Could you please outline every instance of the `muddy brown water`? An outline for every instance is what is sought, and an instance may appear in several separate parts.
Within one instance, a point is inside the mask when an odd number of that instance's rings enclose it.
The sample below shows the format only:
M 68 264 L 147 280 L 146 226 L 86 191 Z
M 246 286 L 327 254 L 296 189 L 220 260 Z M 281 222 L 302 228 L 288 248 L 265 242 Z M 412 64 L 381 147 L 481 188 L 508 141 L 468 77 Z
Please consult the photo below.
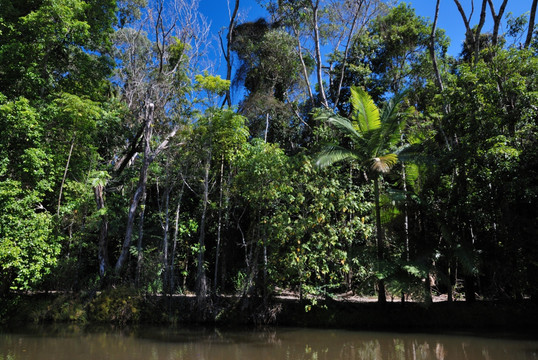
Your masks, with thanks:
M 538 339 L 511 335 L 479 336 L 475 334 L 432 334 L 373 332 L 287 328 L 278 328 L 266 330 L 246 330 L 184 329 L 161 327 L 147 327 L 129 331 L 109 329 L 84 329 L 74 326 L 21 328 L 20 330 L 0 330 L 0 360 L 84 360 L 88 359 L 103 360 L 109 359 L 120 360 L 177 360 L 212 359 L 224 360 L 241 359 L 249 360 L 296 359 L 320 360 L 357 359 L 366 360 L 432 359 L 479 360 L 538 359 Z

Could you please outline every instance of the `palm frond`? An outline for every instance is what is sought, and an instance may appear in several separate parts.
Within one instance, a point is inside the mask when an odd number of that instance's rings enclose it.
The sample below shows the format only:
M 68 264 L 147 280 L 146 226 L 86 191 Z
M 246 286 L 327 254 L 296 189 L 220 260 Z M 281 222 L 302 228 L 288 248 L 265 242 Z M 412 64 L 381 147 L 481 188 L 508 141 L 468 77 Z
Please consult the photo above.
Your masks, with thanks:
M 371 159 L 371 169 L 376 172 L 384 174 L 390 172 L 390 169 L 396 164 L 398 160 L 398 156 L 394 153 L 390 153 L 379 157 L 375 157 Z
M 357 159 L 357 155 L 354 151 L 342 147 L 337 145 L 327 145 L 318 155 L 316 162 L 317 167 L 325 167 L 333 164 L 340 161 L 351 159 Z
M 362 139 L 362 135 L 360 134 L 349 120 L 340 116 L 335 116 L 328 119 L 328 123 L 332 124 L 336 128 L 341 131 L 345 135 L 351 137 L 354 142 L 360 141 Z
M 349 120 L 338 115 L 332 113 L 328 111 L 322 111 L 316 116 L 316 120 L 325 121 L 334 126 L 339 131 L 343 132 L 343 134 L 351 137 L 353 141 L 357 141 L 363 137 L 358 133 L 356 129 L 353 125 Z
M 353 86 L 351 89 L 351 96 L 350 100 L 354 111 L 353 118 L 357 122 L 360 132 L 364 134 L 377 129 L 381 127 L 381 124 L 379 110 L 370 96 L 366 91 L 361 88 Z
M 378 147 L 386 149 L 395 146 L 400 140 L 400 134 L 406 124 L 407 115 L 399 112 L 399 107 L 405 95 L 405 91 L 404 93 L 396 94 L 387 104 L 384 108 L 381 114 L 381 130 L 379 136 Z
M 382 113 L 380 115 L 380 121 L 383 123 L 389 123 L 391 118 L 397 117 L 400 105 L 406 94 L 406 92 L 402 92 L 402 93 L 395 94 L 389 101 L 383 109 Z

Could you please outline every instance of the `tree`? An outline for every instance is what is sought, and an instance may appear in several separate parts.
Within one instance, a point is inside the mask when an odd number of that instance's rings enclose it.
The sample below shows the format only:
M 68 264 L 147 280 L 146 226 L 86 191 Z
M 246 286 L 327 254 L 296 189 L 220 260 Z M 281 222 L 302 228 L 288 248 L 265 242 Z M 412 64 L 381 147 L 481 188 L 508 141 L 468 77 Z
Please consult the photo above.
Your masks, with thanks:
M 262 1 L 272 16 L 274 22 L 283 25 L 295 40 L 298 55 L 302 66 L 303 84 L 310 100 L 310 107 L 321 106 L 328 107 L 332 101 L 337 106 L 341 99 L 340 94 L 345 87 L 342 82 L 348 63 L 350 51 L 357 35 L 363 33 L 367 25 L 372 19 L 386 11 L 389 7 L 383 1 L 375 0 L 355 0 L 335 1 L 325 0 L 313 1 L 309 0 L 293 1 L 282 1 L 266 0 Z M 329 47 L 331 55 L 327 62 L 323 57 L 321 49 Z M 310 78 L 311 72 L 314 72 L 317 83 L 313 86 Z M 330 88 L 333 94 L 328 94 Z
M 268 289 L 269 259 L 272 255 L 271 250 L 278 247 L 270 235 L 271 224 L 267 220 L 271 214 L 283 201 L 283 195 L 290 189 L 287 168 L 289 158 L 277 144 L 268 143 L 256 137 L 251 143 L 246 143 L 243 149 L 233 161 L 238 171 L 233 181 L 233 191 L 238 194 L 241 207 L 237 210 L 241 213 L 235 216 L 237 225 L 240 230 L 244 267 L 237 269 L 245 278 L 240 289 L 243 296 L 250 295 L 263 296 L 264 300 L 267 300 L 269 293 Z
M 249 128 L 254 136 L 262 137 L 271 142 L 278 142 L 291 149 L 297 141 L 296 136 L 299 126 L 293 110 L 296 105 L 292 102 L 299 86 L 303 81 L 300 75 L 301 68 L 294 40 L 284 29 L 277 24 L 271 24 L 262 19 L 255 22 L 249 22 L 237 25 L 234 29 L 234 38 L 230 48 L 238 55 L 240 63 L 235 75 L 234 86 L 244 85 L 248 94 L 239 106 L 239 112 L 250 120 Z
M 126 145 L 115 166 L 116 174 L 121 173 L 125 167 L 135 159 L 138 152 L 144 152 L 136 187 L 129 205 L 127 223 L 121 250 L 115 265 L 115 272 L 118 276 L 128 257 L 132 239 L 135 219 L 140 203 L 145 198 L 149 167 L 158 155 L 167 147 L 182 125 L 181 118 L 189 112 L 188 94 L 192 91 L 190 76 L 200 56 L 207 31 L 205 20 L 197 11 L 197 2 L 178 0 L 173 5 L 167 7 L 163 1 L 156 2 L 147 12 L 147 19 L 141 20 L 142 27 L 137 30 L 132 28 L 120 28 L 115 35 L 116 43 L 115 56 L 122 63 L 116 70 L 116 78 L 123 101 L 129 109 L 129 115 L 126 122 L 132 133 L 132 137 Z M 138 263 L 142 262 L 142 245 L 139 244 Z M 149 39 L 148 33 L 154 34 L 153 40 Z M 143 220 L 143 208 L 140 215 Z M 176 146 L 181 145 L 179 141 Z
M 31 106 L 28 100 L 23 98 L 16 101 L 8 101 L 0 93 L 0 126 L 4 135 L 0 138 L 0 212 L 0 296 L 5 295 L 10 289 L 29 290 L 43 279 L 56 263 L 61 246 L 58 237 L 54 236 L 54 219 L 51 211 L 47 210 L 43 205 L 54 181 L 47 162 L 47 153 L 41 143 L 44 136 L 43 124 L 38 111 Z
M 43 99 L 54 92 L 67 92 L 80 95 L 103 95 L 98 92 L 106 86 L 105 76 L 110 74 L 112 67 L 111 59 L 106 55 L 110 45 L 109 39 L 114 19 L 115 0 L 98 0 L 90 4 L 81 0 L 46 0 L 37 2 L 23 2 L 1 1 L 0 6 L 0 31 L 2 35 L 0 42 L 0 62 L 4 64 L 0 78 L 0 91 L 9 98 L 24 96 L 30 100 Z
M 354 87 L 350 90 L 352 95 L 350 101 L 352 105 L 351 121 L 340 116 L 324 112 L 316 117 L 320 120 L 325 120 L 334 126 L 348 137 L 351 146 L 330 145 L 321 151 L 316 162 L 318 166 L 328 166 L 336 162 L 345 160 L 358 161 L 367 166 L 373 176 L 377 238 L 377 255 L 379 263 L 385 259 L 385 241 L 381 224 L 380 195 L 379 182 L 382 175 L 388 173 L 398 160 L 397 154 L 393 152 L 395 146 L 400 140 L 400 132 L 404 123 L 404 119 L 398 112 L 399 103 L 402 99 L 403 95 L 396 95 L 387 105 L 380 114 L 379 110 L 369 95 L 362 88 Z M 385 287 L 383 275 L 381 273 L 378 285 L 378 301 L 382 303 L 386 302 Z
M 88 175 L 95 169 L 99 146 L 95 144 L 99 127 L 107 127 L 102 123 L 113 119 L 101 108 L 106 108 L 108 80 L 113 64 L 109 55 L 111 29 L 115 19 L 115 0 L 101 0 L 90 2 L 74 0 L 46 0 L 25 2 L 0 1 L 0 60 L 4 64 L 0 73 L 0 103 L 2 108 L 0 122 L 9 135 L 2 145 L 6 161 L 2 176 L 4 206 L 10 211 L 5 211 L 2 228 L 6 240 L 5 245 L 19 250 L 12 252 L 19 258 L 11 257 L 4 262 L 11 265 L 10 278 L 26 288 L 39 282 L 57 261 L 61 250 L 69 253 L 77 202 L 73 195 L 83 188 Z M 19 265 L 27 268 L 18 277 L 16 269 Z M 87 219 L 85 213 L 78 217 L 83 224 Z M 87 193 L 78 193 L 82 199 Z
M 517 240 L 532 237 L 533 230 L 527 227 L 511 226 L 507 219 L 519 212 L 516 208 L 523 209 L 533 201 L 521 199 L 534 192 L 533 187 L 522 189 L 519 184 L 526 183 L 527 173 L 517 173 L 518 167 L 527 168 L 527 164 L 534 162 L 534 142 L 526 140 L 535 135 L 535 125 L 531 120 L 536 114 L 536 108 L 532 105 L 535 100 L 536 79 L 534 73 L 537 63 L 531 51 L 512 48 L 508 50 L 484 49 L 479 60 L 473 64 L 463 63 L 456 68 L 457 76 L 448 83 L 442 99 L 451 103 L 451 111 L 442 119 L 444 128 L 450 138 L 458 139 L 448 151 L 444 146 L 437 156 L 443 165 L 439 179 L 435 175 L 433 187 L 442 192 L 437 195 L 438 207 L 446 211 L 444 222 L 445 233 L 456 248 L 463 250 L 458 257 L 466 279 L 466 300 L 474 301 L 476 294 L 486 292 L 476 286 L 489 287 L 488 292 L 497 296 L 520 297 L 525 288 L 529 289 L 527 272 L 533 267 L 520 266 L 519 261 L 525 256 L 534 257 L 527 243 Z M 494 284 L 489 281 L 494 275 L 503 279 Z M 536 216 L 531 211 L 521 219 Z M 523 256 L 520 249 L 526 249 Z M 445 219 L 458 219 L 449 222 Z M 509 268 L 509 274 L 503 271 Z

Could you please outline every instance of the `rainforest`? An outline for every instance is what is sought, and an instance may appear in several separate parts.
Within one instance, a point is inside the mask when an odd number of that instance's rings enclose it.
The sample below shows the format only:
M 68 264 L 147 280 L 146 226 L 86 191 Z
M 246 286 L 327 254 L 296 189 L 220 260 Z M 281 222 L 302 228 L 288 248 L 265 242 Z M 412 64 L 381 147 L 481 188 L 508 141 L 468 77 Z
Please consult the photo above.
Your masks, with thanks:
M 509 1 L 476 0 L 470 10 L 465 1 L 443 0 L 443 5 L 457 7 L 465 37 L 457 55 L 447 53 L 451 40 L 438 25 L 440 0 L 429 18 L 418 16 L 411 4 L 379 0 L 258 0 L 268 16 L 254 20 L 243 15 L 249 1 L 228 1 L 227 25 L 215 36 L 200 9 L 204 0 L 0 0 L 0 324 L 18 316 L 37 321 L 106 322 L 168 321 L 225 322 L 240 318 L 247 323 L 271 323 L 284 318 L 292 324 L 323 323 L 327 311 L 341 312 L 340 323 L 352 320 L 341 303 L 409 303 L 415 315 L 441 301 L 447 323 L 477 312 L 476 303 L 500 304 L 509 315 L 513 305 L 538 302 L 538 28 L 535 24 L 537 0 L 528 1 L 527 13 L 505 13 Z M 370 327 L 383 324 L 382 318 L 366 318 Z M 471 308 L 446 308 L 452 303 L 468 303 Z M 306 314 L 318 314 L 317 320 L 305 320 Z

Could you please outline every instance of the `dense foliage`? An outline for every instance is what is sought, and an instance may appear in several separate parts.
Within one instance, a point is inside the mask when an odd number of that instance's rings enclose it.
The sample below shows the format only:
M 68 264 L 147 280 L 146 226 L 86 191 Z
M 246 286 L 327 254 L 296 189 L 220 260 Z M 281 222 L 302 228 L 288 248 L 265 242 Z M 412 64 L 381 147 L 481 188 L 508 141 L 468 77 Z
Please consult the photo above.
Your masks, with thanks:
M 507 34 L 481 33 L 481 25 L 468 30 L 460 57 L 447 55 L 449 40 L 435 22 L 417 16 L 410 5 L 391 6 L 382 0 L 300 1 L 262 1 L 271 18 L 238 24 L 231 18 L 226 62 L 235 69 L 235 78 L 222 79 L 207 72 L 208 28 L 194 1 L 175 0 L 173 5 L 161 1 L 65 0 L 0 1 L 0 298 L 19 291 L 61 290 L 79 292 L 133 287 L 144 293 L 196 293 L 201 318 L 213 314 L 213 300 L 221 294 L 237 294 L 246 299 L 262 299 L 265 306 L 274 295 L 290 290 L 311 301 L 347 292 L 386 300 L 386 296 L 430 301 L 433 295 L 446 295 L 449 300 L 538 298 L 538 46 L 533 14 L 509 15 Z M 237 108 L 225 106 L 230 88 L 242 88 Z M 108 309 L 102 304 L 92 312 L 97 319 Z

